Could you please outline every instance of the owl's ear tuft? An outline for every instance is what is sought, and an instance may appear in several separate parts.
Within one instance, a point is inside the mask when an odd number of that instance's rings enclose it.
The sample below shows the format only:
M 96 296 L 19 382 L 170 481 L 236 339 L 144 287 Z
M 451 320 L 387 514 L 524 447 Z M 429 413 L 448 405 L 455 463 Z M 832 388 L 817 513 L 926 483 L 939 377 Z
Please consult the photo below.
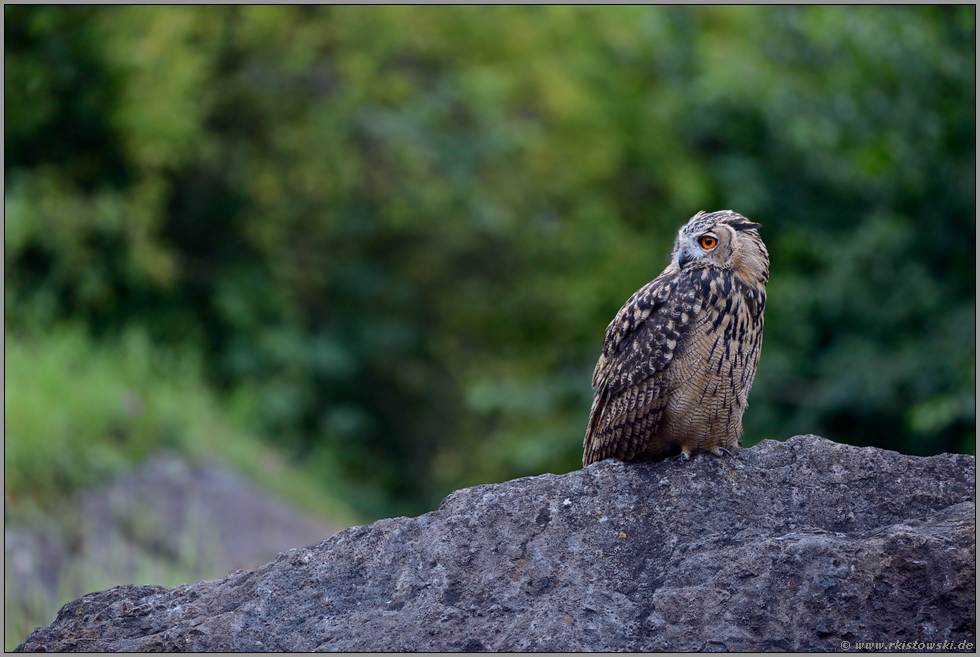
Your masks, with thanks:
M 746 221 L 743 222 L 730 224 L 733 229 L 737 231 L 742 231 L 759 228 L 762 224 Z

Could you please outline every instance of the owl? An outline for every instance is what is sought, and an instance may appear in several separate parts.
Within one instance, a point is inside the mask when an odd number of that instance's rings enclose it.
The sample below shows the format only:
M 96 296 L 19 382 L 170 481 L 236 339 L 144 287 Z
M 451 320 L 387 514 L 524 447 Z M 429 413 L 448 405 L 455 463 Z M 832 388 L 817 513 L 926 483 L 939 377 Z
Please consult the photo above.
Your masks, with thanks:
M 696 214 L 678 232 L 670 264 L 659 276 L 632 295 L 607 327 L 602 351 L 593 374 L 594 398 L 584 442 L 584 466 L 613 456 L 624 460 L 680 453 L 682 463 L 701 450 L 720 456 L 735 448 L 742 432 L 742 418 L 760 357 L 769 269 L 768 252 L 757 230 L 761 226 L 729 210 Z

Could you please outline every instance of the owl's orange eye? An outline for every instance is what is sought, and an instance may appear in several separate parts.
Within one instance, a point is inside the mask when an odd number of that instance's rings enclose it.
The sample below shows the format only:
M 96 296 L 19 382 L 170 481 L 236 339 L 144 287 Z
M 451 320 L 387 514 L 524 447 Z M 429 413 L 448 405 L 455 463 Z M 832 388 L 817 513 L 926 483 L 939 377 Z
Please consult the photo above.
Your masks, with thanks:
M 717 239 L 713 236 L 709 235 L 705 235 L 700 238 L 700 244 L 702 248 L 709 250 L 714 248 L 717 243 Z

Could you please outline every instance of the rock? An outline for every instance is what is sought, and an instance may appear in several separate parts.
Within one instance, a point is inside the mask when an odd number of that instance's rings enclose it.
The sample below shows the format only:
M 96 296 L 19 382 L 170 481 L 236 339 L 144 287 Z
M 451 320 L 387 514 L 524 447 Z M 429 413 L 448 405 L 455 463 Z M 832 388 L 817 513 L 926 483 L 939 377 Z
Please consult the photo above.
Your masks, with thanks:
M 863 642 L 895 643 L 891 648 L 973 649 L 975 642 L 975 457 L 948 454 L 927 458 L 837 444 L 815 436 L 797 436 L 784 443 L 766 441 L 729 459 L 703 455 L 683 466 L 674 459 L 630 464 L 611 459 L 565 475 L 545 475 L 461 490 L 447 497 L 438 510 L 416 518 L 396 518 L 344 530 L 316 546 L 290 550 L 259 569 L 178 588 L 125 586 L 86 596 L 65 606 L 51 626 L 37 629 L 18 650 L 212 651 L 317 650 L 370 651 L 612 651 L 689 650 L 780 651 L 860 649 Z
M 88 551 L 107 554 L 123 539 L 148 552 L 166 557 L 223 575 L 239 568 L 252 569 L 272 559 L 282 550 L 320 540 L 342 528 L 306 517 L 263 491 L 234 471 L 215 463 L 190 463 L 175 454 L 159 453 L 150 457 L 136 470 L 123 474 L 110 484 L 79 496 L 78 511 L 86 520 L 85 534 Z
M 63 603 L 88 591 L 122 582 L 153 582 L 166 577 L 172 585 L 184 578 L 214 578 L 242 568 L 252 569 L 273 559 L 281 550 L 318 541 L 341 528 L 304 516 L 250 483 L 245 477 L 214 463 L 189 463 L 173 453 L 159 453 L 105 484 L 78 494 L 62 512 L 31 520 L 31 524 L 5 523 L 5 611 L 17 624 L 8 621 L 7 635 L 20 626 L 24 635 L 39 622 L 48 622 Z

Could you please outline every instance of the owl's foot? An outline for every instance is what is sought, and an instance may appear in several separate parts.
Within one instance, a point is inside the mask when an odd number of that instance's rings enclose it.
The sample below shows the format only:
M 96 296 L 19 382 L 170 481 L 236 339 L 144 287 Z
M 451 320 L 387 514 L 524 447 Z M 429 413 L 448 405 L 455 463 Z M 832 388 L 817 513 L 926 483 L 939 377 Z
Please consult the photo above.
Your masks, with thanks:
M 721 458 L 723 454 L 727 454 L 730 458 L 734 455 L 727 449 L 723 447 L 717 447 L 711 452 Z
M 691 454 L 688 450 L 684 450 L 680 453 L 679 460 L 682 465 L 691 458 Z

